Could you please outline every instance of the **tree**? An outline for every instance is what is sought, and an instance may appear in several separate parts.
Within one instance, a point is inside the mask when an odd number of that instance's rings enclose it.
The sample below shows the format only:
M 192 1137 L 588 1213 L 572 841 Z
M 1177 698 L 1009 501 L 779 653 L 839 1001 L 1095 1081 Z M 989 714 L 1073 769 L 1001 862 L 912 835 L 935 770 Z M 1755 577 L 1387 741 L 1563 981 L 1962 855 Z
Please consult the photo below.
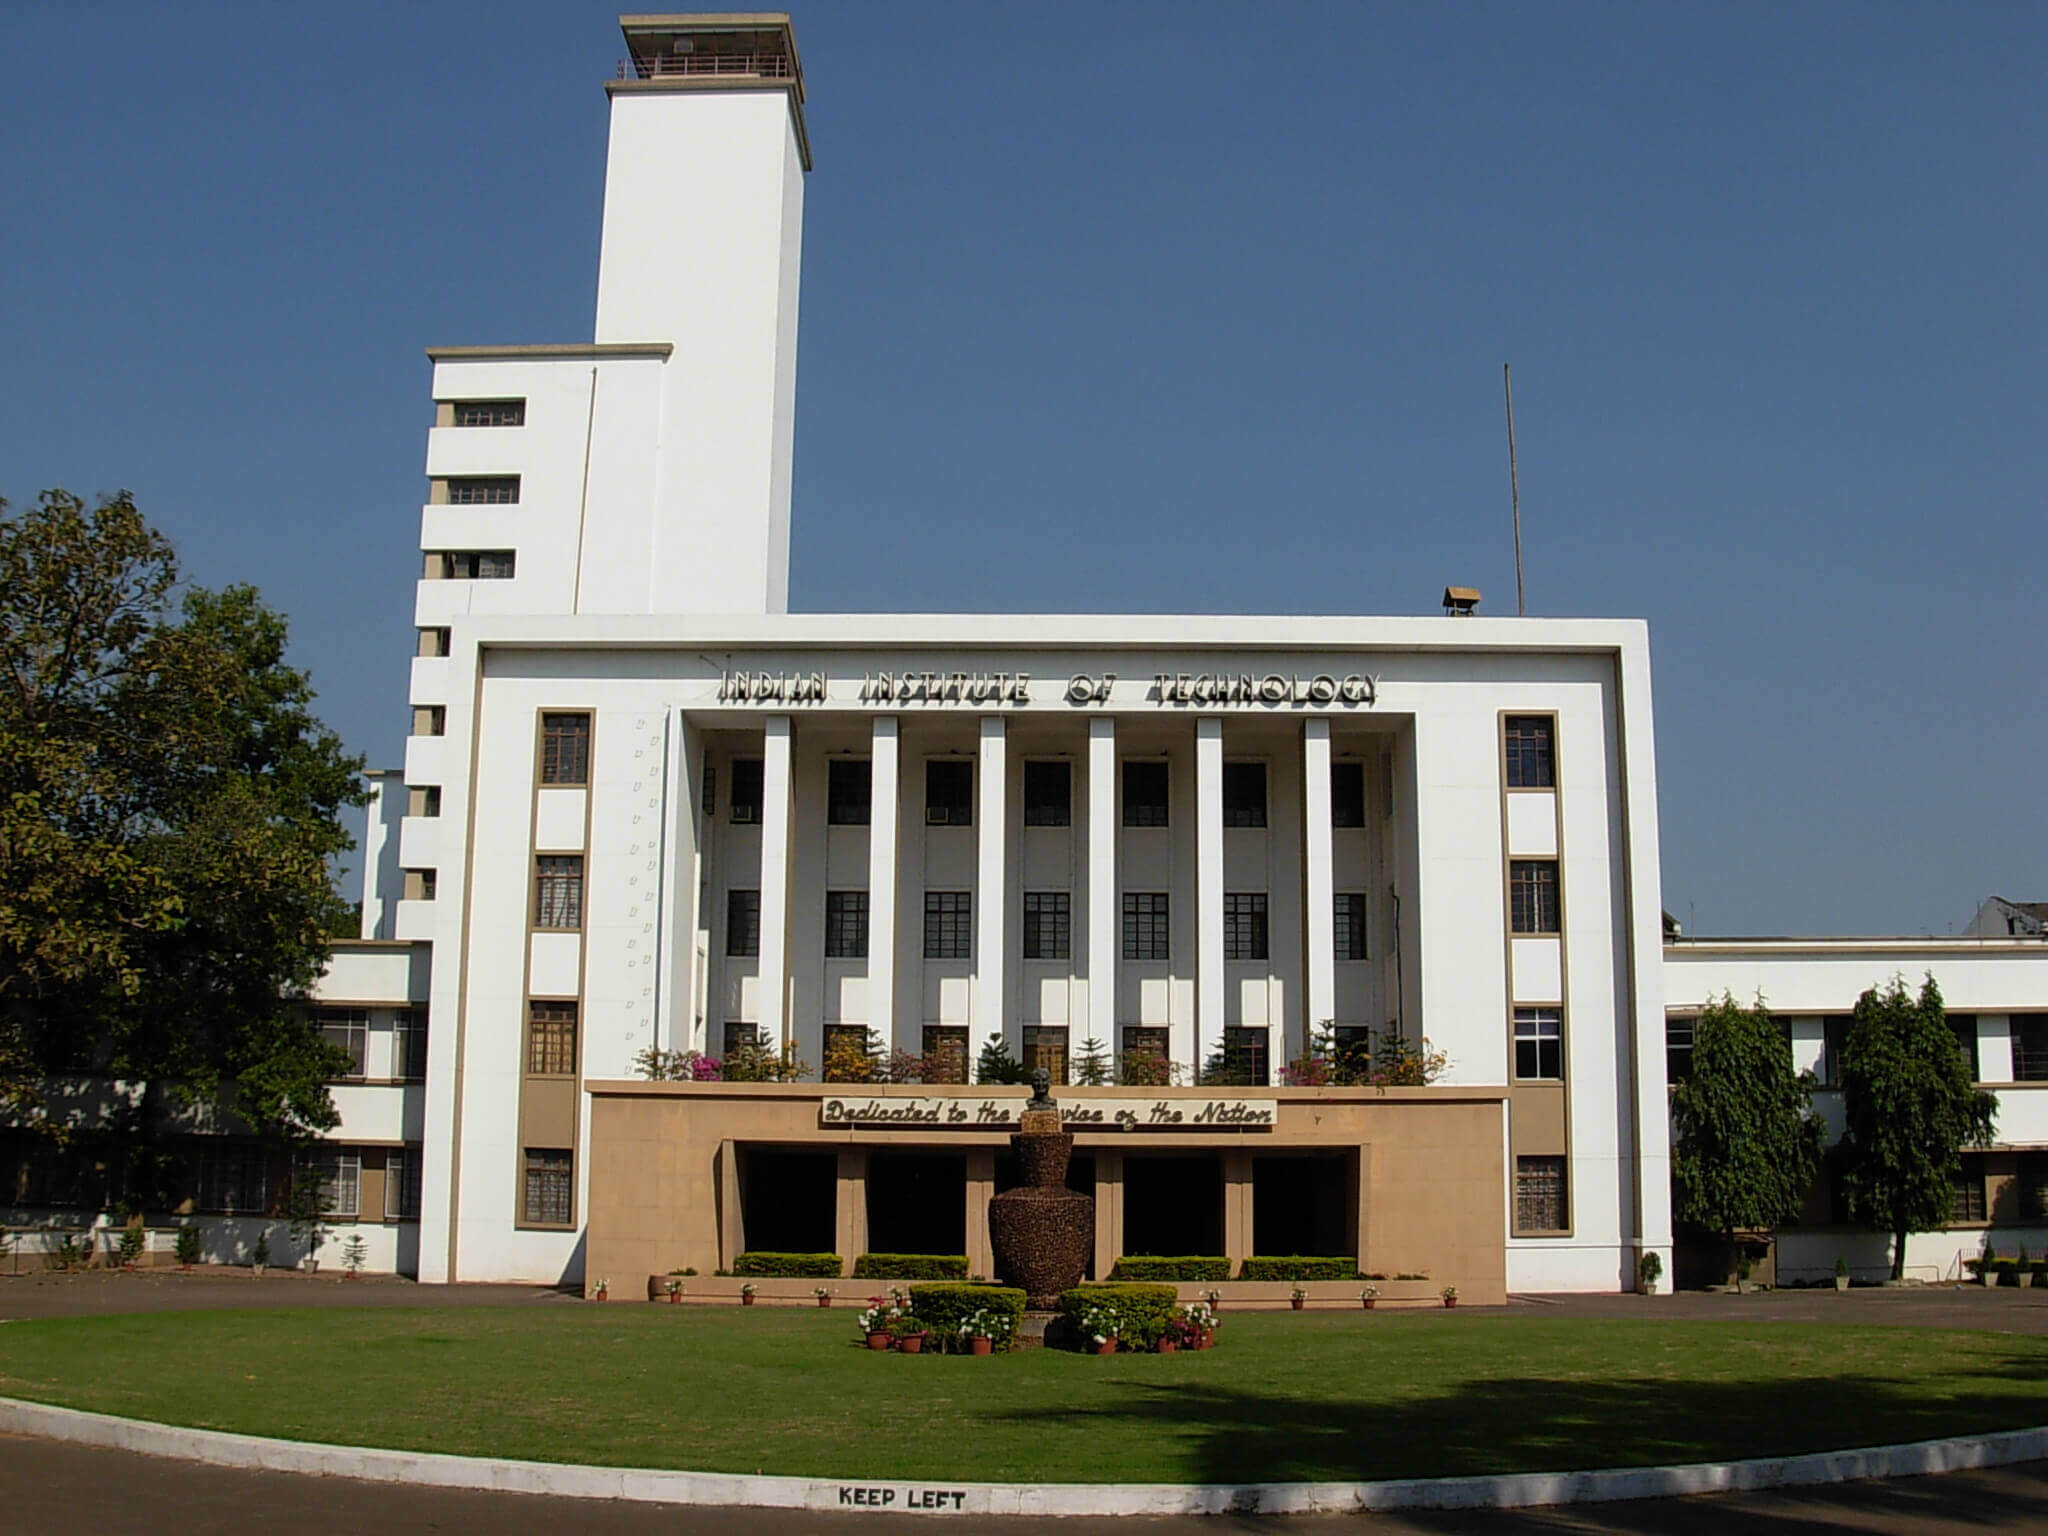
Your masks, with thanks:
M 1903 1279 L 1906 1239 L 1911 1232 L 1937 1228 L 1949 1221 L 1962 1148 L 1987 1144 L 1994 1133 L 1995 1096 L 1973 1087 L 1967 1058 L 1947 1021 L 1940 991 L 1930 973 L 1915 999 L 1896 975 L 1885 989 L 1870 988 L 1858 999 L 1841 1052 L 1840 1070 L 1847 1127 L 1841 1145 L 1843 1193 L 1849 1220 L 1894 1237 L 1892 1279 Z
M 331 1200 L 324 1168 L 319 1162 L 310 1158 L 303 1158 L 295 1168 L 287 1194 L 285 1209 L 290 1233 L 300 1246 L 302 1261 L 309 1261 L 309 1267 L 317 1268 L 317 1254 L 331 1230 L 330 1212 Z
M 1082 1041 L 1074 1069 L 1074 1081 L 1080 1085 L 1101 1086 L 1110 1082 L 1113 1064 L 1105 1046 L 1098 1038 L 1091 1036 Z
M 1681 1222 L 1718 1233 L 1734 1254 L 1739 1230 L 1770 1232 L 1796 1219 L 1820 1164 L 1826 1129 L 1811 1107 L 1812 1074 L 1794 1073 L 1788 1044 L 1761 999 L 1746 1009 L 1725 994 L 1707 1004 L 1696 1021 L 1691 1073 L 1672 1087 L 1670 1101 L 1676 1215 Z
M 20 1123 L 71 1135 L 45 1102 L 45 1085 L 64 1077 L 117 1078 L 146 1085 L 137 1103 L 93 1130 L 135 1199 L 164 1199 L 171 1174 L 161 1133 L 175 1103 L 221 1100 L 273 1143 L 295 1143 L 338 1122 L 326 1085 L 346 1064 L 305 1019 L 300 1003 L 322 969 L 345 909 L 331 883 L 330 860 L 353 845 L 340 812 L 365 801 L 361 764 L 314 715 L 308 677 L 286 663 L 287 623 L 250 587 L 178 590 L 175 554 L 123 492 L 90 507 L 65 491 L 47 491 L 24 513 L 0 503 L 0 1100 Z
M 1013 1084 L 1025 1082 L 1028 1077 L 1021 1062 L 1010 1054 L 1004 1037 L 999 1033 L 991 1033 L 981 1050 L 976 1064 L 975 1081 L 980 1084 Z

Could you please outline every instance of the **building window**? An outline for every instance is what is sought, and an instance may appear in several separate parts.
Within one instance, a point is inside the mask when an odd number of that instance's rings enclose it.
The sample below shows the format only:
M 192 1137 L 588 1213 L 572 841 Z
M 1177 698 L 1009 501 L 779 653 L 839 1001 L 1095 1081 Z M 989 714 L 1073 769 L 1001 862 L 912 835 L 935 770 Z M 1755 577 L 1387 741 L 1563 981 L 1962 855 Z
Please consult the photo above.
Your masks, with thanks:
M 1047 1070 L 1054 1085 L 1065 1085 L 1068 1081 L 1068 1030 L 1063 1026 L 1023 1025 L 1022 1030 L 1022 1064 L 1029 1073 L 1041 1067 Z
M 1981 1080 L 1981 1074 L 1976 1014 L 1948 1013 L 1946 1018 L 1967 1063 L 1969 1079 L 1973 1084 Z
M 1674 1015 L 1666 1019 L 1667 1083 L 1677 1083 L 1689 1077 L 1692 1063 L 1696 1017 L 1692 1015 Z
M 1517 1233 L 1560 1232 L 1568 1229 L 1564 1158 L 1560 1156 L 1516 1157 L 1515 1224 Z
M 1977 1155 L 1963 1155 L 1961 1166 L 1953 1180 L 1950 1225 L 1981 1224 L 1988 1221 L 1984 1157 Z
M 468 477 L 449 477 L 445 482 L 447 505 L 503 505 L 518 504 L 520 497 L 520 478 L 516 476 L 472 476 Z
M 582 927 L 584 861 L 582 855 L 541 855 L 536 860 L 536 899 L 534 926 L 541 929 L 576 930 Z
M 1334 915 L 1333 932 L 1335 957 L 1339 960 L 1355 961 L 1368 959 L 1366 897 L 1364 892 L 1339 892 L 1334 894 Z
M 928 760 L 926 766 L 926 825 L 964 827 L 973 825 L 974 764 L 970 761 L 954 760 Z
M 2048 1153 L 2021 1153 L 2018 1158 L 2018 1180 L 2020 1204 L 2017 1220 L 2026 1225 L 2038 1225 L 2048 1218 Z
M 1841 1087 L 1841 1057 L 1851 1020 L 1846 1017 L 1830 1017 L 1823 1020 L 1823 1048 L 1819 1080 L 1820 1086 L 1834 1088 Z
M 825 957 L 831 959 L 865 959 L 869 952 L 869 893 L 865 890 L 827 890 L 826 895 L 825 926 Z
M 402 900 L 437 900 L 438 873 L 435 868 L 403 870 Z
M 418 1149 L 406 1149 L 387 1152 L 385 1175 L 385 1219 L 390 1220 L 417 1220 L 421 1214 L 422 1156 Z
M 438 578 L 449 580 L 491 580 L 512 579 L 516 572 L 516 554 L 512 551 L 445 551 L 430 557 L 430 563 L 437 557 L 439 562 Z
M 353 1219 L 360 1214 L 360 1187 L 361 1159 L 359 1151 L 323 1150 L 301 1155 L 294 1167 L 295 1177 L 315 1176 L 320 1180 L 324 1197 L 322 1208 L 325 1214 L 334 1217 Z
M 2018 1081 L 2048 1080 L 2048 1015 L 2015 1015 L 2010 1019 L 2013 1080 Z
M 396 1015 L 394 1031 L 393 1066 L 395 1075 L 406 1080 L 424 1080 L 427 1074 L 428 1036 L 428 1011 L 422 1007 L 402 1010 Z
M 929 1083 L 964 1084 L 968 1081 L 968 1029 L 956 1026 L 924 1026 L 922 1033 L 922 1048 L 925 1065 L 925 1081 Z
M 573 1153 L 566 1149 L 546 1149 L 526 1148 L 524 1155 L 524 1190 L 523 1219 L 528 1224 L 566 1226 L 572 1222 L 573 1196 Z
M 1170 1031 L 1167 1027 L 1133 1025 L 1122 1027 L 1122 1062 L 1170 1068 Z M 1154 1073 L 1142 1072 L 1138 1074 L 1155 1083 L 1165 1080 Z M 1120 1079 L 1127 1075 L 1121 1062 L 1119 1072 Z
M 1122 896 L 1122 956 L 1123 960 L 1162 961 L 1170 959 L 1169 896 L 1162 892 L 1125 892 Z
M 1564 1075 L 1561 1014 L 1559 1009 L 1547 1007 L 1516 1007 L 1513 1011 L 1515 1075 L 1518 1080 L 1562 1081 Z
M 367 1074 L 368 1013 L 361 1010 L 323 1010 L 315 1015 L 322 1041 L 347 1053 L 350 1063 L 341 1076 L 350 1079 L 363 1079 Z
M 525 401 L 521 399 L 488 401 L 457 401 L 452 403 L 451 425 L 458 427 L 519 427 L 525 424 Z
M 1122 785 L 1123 797 L 1122 824 L 1126 827 L 1166 827 L 1169 823 L 1169 765 L 1163 760 L 1131 760 L 1122 764 Z
M 754 1021 L 729 1021 L 724 1024 L 722 1032 L 722 1050 L 725 1056 L 744 1049 L 767 1049 L 767 1043 Z
M 415 706 L 412 712 L 412 736 L 441 736 L 445 734 L 446 711 L 443 705 Z
M 927 960 L 964 960 L 972 957 L 972 893 L 955 891 L 926 891 L 925 903 L 923 956 Z
M 1225 961 L 1261 961 L 1269 959 L 1269 918 L 1267 893 L 1225 893 L 1224 927 Z
M 588 713 L 548 712 L 541 715 L 542 746 L 540 784 L 550 786 L 583 786 L 589 782 L 591 717 Z
M 1266 1086 L 1268 1082 L 1270 1033 L 1266 1027 L 1226 1026 L 1223 1032 L 1220 1073 L 1208 1079 L 1219 1085 L 1242 1086 Z
M 535 1000 L 530 1002 L 526 1074 L 533 1076 L 575 1076 L 577 1071 L 578 1004 L 572 1000 Z
M 1512 860 L 1510 875 L 1510 902 L 1511 932 L 1517 934 L 1556 934 L 1561 932 L 1557 861 L 1553 860 Z
M 1069 891 L 1025 892 L 1023 903 L 1023 958 L 1030 960 L 1066 960 L 1071 958 L 1071 899 Z
M 418 631 L 417 655 L 421 657 L 444 657 L 449 656 L 452 642 L 452 630 L 447 627 L 421 627 Z
M 1331 825 L 1336 828 L 1362 828 L 1366 825 L 1364 764 L 1359 762 L 1335 761 L 1331 765 Z
M 734 888 L 728 891 L 726 935 L 726 954 L 730 957 L 757 957 L 760 952 L 760 891 Z
M 1026 826 L 1064 827 L 1071 825 L 1071 764 L 1065 761 L 1027 760 L 1024 766 L 1024 821 Z
M 729 794 L 729 821 L 734 824 L 758 824 L 762 819 L 764 772 L 764 760 L 756 758 L 735 758 L 731 765 L 731 784 Z
M 828 760 L 828 825 L 869 825 L 871 820 L 872 784 L 872 763 L 869 759 L 836 758 Z
M 438 818 L 441 814 L 442 795 L 441 786 L 410 786 L 408 792 L 407 815 L 424 818 Z
M 717 777 L 716 764 L 707 752 L 702 760 L 702 814 L 707 817 L 715 816 L 717 801 Z
M 1553 733 L 1554 722 L 1551 716 L 1509 716 L 1506 720 L 1506 763 L 1507 783 L 1510 788 L 1555 788 Z
M 198 1157 L 195 1203 L 199 1211 L 210 1214 L 242 1215 L 263 1214 L 268 1210 L 267 1157 L 262 1147 L 240 1143 L 203 1146 Z
M 1267 824 L 1266 766 L 1263 762 L 1225 762 L 1222 772 L 1223 826 L 1231 828 L 1265 828 Z

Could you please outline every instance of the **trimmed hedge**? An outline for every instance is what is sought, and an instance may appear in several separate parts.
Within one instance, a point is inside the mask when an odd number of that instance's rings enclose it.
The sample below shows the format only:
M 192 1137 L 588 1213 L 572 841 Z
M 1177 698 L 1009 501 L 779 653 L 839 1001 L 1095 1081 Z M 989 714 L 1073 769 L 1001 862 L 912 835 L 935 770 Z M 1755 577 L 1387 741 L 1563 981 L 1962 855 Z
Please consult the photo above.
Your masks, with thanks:
M 1230 1261 L 1224 1256 L 1139 1256 L 1123 1256 L 1116 1261 L 1110 1276 L 1111 1281 L 1166 1282 L 1222 1281 L 1230 1278 Z
M 913 1284 L 909 1289 L 910 1308 L 931 1327 L 930 1347 L 952 1352 L 965 1352 L 968 1346 L 958 1335 L 961 1324 L 979 1309 L 1005 1315 L 1008 1320 L 1007 1336 L 997 1340 L 995 1348 L 1000 1351 L 1013 1349 L 1025 1312 L 1026 1292 L 1020 1288 L 964 1283 Z
M 737 1256 L 731 1274 L 742 1277 L 838 1278 L 843 1274 L 843 1261 L 841 1255 L 830 1253 L 799 1253 L 764 1251 L 747 1251 Z
M 1091 1306 L 1106 1305 L 1114 1308 L 1122 1321 L 1117 1334 L 1124 1348 L 1147 1350 L 1154 1348 L 1165 1326 L 1178 1312 L 1177 1292 L 1171 1285 L 1136 1283 L 1085 1284 L 1059 1294 L 1059 1311 L 1077 1336 L 1081 1333 L 1080 1319 Z
M 857 1257 L 852 1273 L 853 1278 L 904 1280 L 965 1280 L 968 1273 L 967 1255 L 948 1255 L 869 1253 Z
M 1355 1259 L 1350 1257 L 1288 1255 L 1284 1256 L 1252 1256 L 1244 1259 L 1238 1278 L 1247 1281 L 1344 1281 L 1361 1279 Z

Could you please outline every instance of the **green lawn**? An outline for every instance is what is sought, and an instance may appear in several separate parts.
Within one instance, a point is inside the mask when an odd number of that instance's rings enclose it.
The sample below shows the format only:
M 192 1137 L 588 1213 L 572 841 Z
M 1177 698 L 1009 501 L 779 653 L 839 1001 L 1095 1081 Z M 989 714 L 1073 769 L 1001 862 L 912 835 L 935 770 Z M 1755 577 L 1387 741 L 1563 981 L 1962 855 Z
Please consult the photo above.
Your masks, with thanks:
M 881 1356 L 856 1347 L 851 1311 L 563 1305 L 552 1308 L 194 1312 L 9 1323 L 0 1328 L 0 1393 L 155 1420 L 291 1438 L 516 1458 L 840 1477 L 1052 1482 L 1359 1479 L 1695 1461 L 1877 1444 L 2048 1423 L 2048 1338 L 1881 1327 L 1552 1319 L 1431 1313 L 1230 1315 L 1214 1352 L 1096 1358 L 1041 1350 L 994 1358 Z

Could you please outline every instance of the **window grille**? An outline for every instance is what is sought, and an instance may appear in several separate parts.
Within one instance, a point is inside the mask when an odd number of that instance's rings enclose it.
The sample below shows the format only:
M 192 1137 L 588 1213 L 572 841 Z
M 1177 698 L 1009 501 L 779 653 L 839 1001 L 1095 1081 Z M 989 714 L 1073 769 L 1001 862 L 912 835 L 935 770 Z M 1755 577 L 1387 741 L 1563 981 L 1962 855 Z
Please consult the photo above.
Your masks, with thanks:
M 760 950 L 760 892 L 756 890 L 734 889 L 728 891 L 726 954 L 731 957 L 758 957 Z
M 501 505 L 518 504 L 520 497 L 520 478 L 516 476 L 451 477 L 446 480 L 447 505 Z
M 866 958 L 869 952 L 869 893 L 864 890 L 840 890 L 826 892 L 825 954 L 827 958 Z
M 2013 1077 L 2015 1081 L 2030 1081 L 2048 1079 L 2048 1015 L 2017 1016 L 2011 1018 L 2011 1044 Z
M 1555 934 L 1560 932 L 1560 908 L 1557 864 L 1555 860 L 1513 860 L 1511 864 L 1510 884 L 1511 932 L 1517 934 Z
M 408 1080 L 424 1080 L 427 1073 L 428 1041 L 428 1011 L 424 1008 L 401 1010 L 396 1016 L 394 1035 L 394 1067 L 396 1075 Z
M 385 1217 L 389 1220 L 411 1220 L 419 1218 L 421 1209 L 422 1157 L 418 1149 L 393 1150 L 387 1154 L 385 1176 Z
M 1553 739 L 1554 721 L 1550 716 L 1508 716 L 1506 722 L 1506 761 L 1507 783 L 1510 788 L 1553 788 L 1555 784 Z
M 527 1074 L 538 1076 L 574 1076 L 578 1069 L 577 1047 L 578 1006 L 574 1001 L 530 1001 Z
M 1226 893 L 1224 916 L 1225 961 L 1262 961 L 1269 958 L 1269 917 L 1267 892 L 1251 893 Z
M 458 401 L 453 403 L 452 425 L 459 427 L 517 427 L 525 425 L 525 403 L 524 399 L 488 401 Z
M 1232 828 L 1265 828 L 1267 823 L 1266 766 L 1261 762 L 1225 762 L 1222 775 L 1223 825 Z
M 828 825 L 867 825 L 871 822 L 872 782 L 872 762 L 867 759 L 834 758 L 828 761 Z
M 1561 1011 L 1555 1008 L 1541 1007 L 1516 1007 L 1512 1015 L 1515 1049 L 1515 1076 L 1522 1080 L 1562 1080 L 1564 1075 Z
M 259 1215 L 268 1211 L 267 1158 L 260 1146 L 236 1144 L 203 1147 L 198 1159 L 196 1203 L 199 1210 L 208 1214 Z
M 540 783 L 553 786 L 585 786 L 589 779 L 591 722 L 589 713 L 573 713 L 543 713 L 542 718 L 542 750 Z
M 1223 1031 L 1222 1054 L 1222 1076 L 1215 1080 L 1221 1084 L 1237 1086 L 1267 1086 L 1269 1079 L 1269 1054 L 1270 1032 L 1264 1027 L 1227 1026 Z
M 1334 911 L 1333 934 L 1335 955 L 1338 960 L 1354 961 L 1368 959 L 1366 896 L 1361 892 L 1340 892 L 1334 894 Z
M 1987 1204 L 1983 1158 L 1967 1155 L 1962 1158 L 1962 1168 L 1953 1178 L 1950 1224 L 1983 1223 L 1987 1221 Z
M 1063 1026 L 1024 1025 L 1022 1029 L 1022 1064 L 1029 1073 L 1041 1067 L 1047 1070 L 1054 1085 L 1065 1085 L 1068 1081 L 1068 1030 Z
M 929 760 L 926 765 L 926 821 L 928 825 L 971 826 L 973 821 L 974 764 L 970 761 L 948 760 Z
M 524 1220 L 529 1223 L 547 1225 L 568 1225 L 572 1222 L 573 1199 L 573 1154 L 565 1149 L 530 1149 L 525 1150 Z
M 1071 765 L 1063 761 L 1027 761 L 1024 766 L 1024 821 L 1026 826 L 1063 827 L 1071 825 Z
M 972 958 L 972 892 L 928 891 L 925 896 L 924 958 L 928 960 L 962 960 Z
M 574 930 L 582 927 L 584 861 L 582 855 L 544 855 L 537 858 L 535 927 L 543 929 Z
M 350 1064 L 342 1075 L 346 1078 L 361 1079 L 367 1075 L 367 1053 L 368 1015 L 366 1011 L 352 1010 L 341 1011 L 323 1010 L 316 1017 L 321 1036 L 326 1043 L 347 1052 Z
M 1169 895 L 1162 892 L 1127 892 L 1122 894 L 1122 958 L 1126 960 L 1161 961 L 1170 959 Z
M 922 1033 L 922 1046 L 927 1072 L 926 1081 L 934 1083 L 963 1084 L 968 1081 L 968 1029 L 955 1026 L 924 1026 Z
M 1567 1230 L 1565 1158 L 1557 1156 L 1517 1157 L 1516 1162 L 1515 1226 L 1518 1232 L 1557 1232 Z
M 1023 906 L 1023 958 L 1034 960 L 1065 960 L 1071 958 L 1071 897 L 1069 891 L 1025 892 Z

